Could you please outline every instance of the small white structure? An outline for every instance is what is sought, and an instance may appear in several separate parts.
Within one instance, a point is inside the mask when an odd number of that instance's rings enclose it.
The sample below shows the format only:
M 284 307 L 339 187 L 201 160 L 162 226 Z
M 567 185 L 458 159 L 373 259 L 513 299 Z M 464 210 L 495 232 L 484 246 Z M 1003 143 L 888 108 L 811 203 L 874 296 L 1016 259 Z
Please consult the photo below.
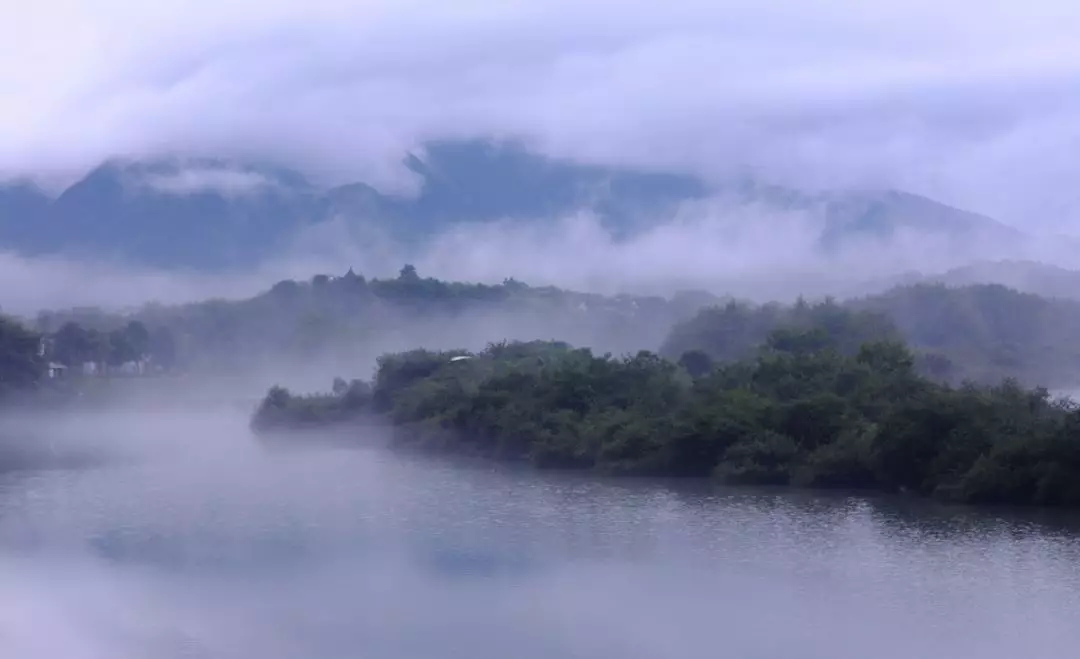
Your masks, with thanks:
M 62 378 L 67 370 L 67 366 L 56 362 L 49 362 L 47 366 L 47 374 L 50 379 Z

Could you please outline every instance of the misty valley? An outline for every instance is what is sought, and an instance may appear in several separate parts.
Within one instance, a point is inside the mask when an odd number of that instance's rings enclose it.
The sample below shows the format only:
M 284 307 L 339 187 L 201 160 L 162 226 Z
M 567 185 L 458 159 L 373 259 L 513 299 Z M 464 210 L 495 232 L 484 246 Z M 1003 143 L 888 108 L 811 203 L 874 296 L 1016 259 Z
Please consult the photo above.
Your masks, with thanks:
M 0 7 L 0 659 L 1074 659 L 1080 655 L 1080 8 L 1078 1 L 633 0 L 304 0 L 9 0 Z
M 587 294 L 506 279 L 500 286 L 424 279 L 410 264 L 393 279 L 367 278 L 353 270 L 300 282 L 285 280 L 251 299 L 173 305 L 152 304 L 124 313 L 88 308 L 42 312 L 26 326 L 14 319 L 3 320 L 4 396 L 9 408 L 55 413 L 114 405 L 221 405 L 254 410 L 250 426 L 259 438 L 323 434 L 364 436 L 376 428 L 392 437 L 392 445 L 533 464 L 537 467 L 656 477 L 709 477 L 726 484 L 792 485 L 919 494 L 956 501 L 1070 506 L 1080 504 L 1080 411 L 1070 397 L 1050 393 L 1080 388 L 1080 302 L 1023 293 L 998 284 L 915 283 L 860 298 L 758 304 L 696 291 L 653 297 Z
M 1046 262 L 1036 238 L 979 215 L 903 192 L 811 193 L 746 181 L 718 188 L 694 177 L 573 163 L 504 144 L 443 142 L 405 160 L 421 187 L 413 198 L 382 193 L 360 182 L 321 188 L 291 169 L 214 160 L 108 161 L 53 198 L 31 185 L 0 186 L 0 239 L 20 254 L 0 254 L 0 269 L 13 270 L 0 327 L 0 654 L 17 659 L 191 659 L 607 657 L 771 657 L 850 658 L 1072 656 L 1080 607 L 1080 409 L 1069 394 L 1080 389 L 1080 272 Z M 333 258 L 304 260 L 327 242 L 362 246 Z M 270 258 L 284 253 L 309 275 L 285 277 Z M 300 258 L 283 250 L 299 239 Z
M 3 412 L 0 419 L 0 646 L 13 657 L 345 657 L 359 649 L 374 657 L 714 656 L 716 611 L 732 623 L 724 643 L 739 656 L 1008 656 L 1042 642 L 1050 655 L 1079 641 L 1071 612 L 1080 608 L 1075 508 L 1080 502 L 1080 408 L 1061 393 L 1080 384 L 1080 302 L 989 284 L 905 283 L 866 296 L 759 303 L 692 290 L 664 296 L 590 294 L 507 279 L 498 286 L 437 280 L 406 264 L 394 278 L 369 278 L 355 271 L 280 282 L 251 298 L 141 307 L 56 309 L 0 322 Z M 1010 632 L 986 635 L 988 624 Z

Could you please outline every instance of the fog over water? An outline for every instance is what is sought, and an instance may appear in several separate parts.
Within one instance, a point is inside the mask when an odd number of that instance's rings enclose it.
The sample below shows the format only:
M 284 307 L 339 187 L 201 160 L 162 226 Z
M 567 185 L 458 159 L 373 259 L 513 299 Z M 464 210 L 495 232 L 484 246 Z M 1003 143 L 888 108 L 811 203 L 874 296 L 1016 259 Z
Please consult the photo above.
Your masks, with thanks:
M 254 297 L 281 280 L 355 273 L 393 279 L 407 262 L 420 277 L 499 284 L 505 280 L 604 294 L 669 295 L 688 290 L 761 302 L 868 295 L 974 263 L 1022 288 L 1072 296 L 1080 263 L 1080 39 L 1080 3 L 1054 0 L 1017 3 L 820 0 L 521 1 L 249 0 L 8 0 L 0 12 L 0 220 L 11 223 L 0 248 L 0 310 L 32 323 L 41 311 L 85 306 L 113 310 Z M 213 372 L 243 371 L 220 357 L 234 348 L 260 371 L 212 381 L 197 369 L 103 386 L 124 402 L 62 413 L 0 412 L 0 659 L 1065 659 L 1080 656 L 1080 518 L 1059 513 L 950 507 L 909 499 L 561 475 L 396 453 L 375 433 L 342 445 L 264 450 L 247 429 L 251 407 L 275 382 L 298 392 L 327 388 L 333 376 L 367 378 L 378 354 L 422 346 L 480 348 L 490 339 L 554 338 L 604 351 L 659 346 L 676 317 L 607 323 L 598 308 L 522 314 L 513 305 L 445 320 L 443 304 L 416 287 L 334 315 L 369 336 L 351 353 L 335 349 L 297 366 L 305 334 L 336 335 L 280 296 L 232 308 L 219 301 L 184 311 L 154 309 L 175 336 L 198 335 Z M 625 198 L 582 174 L 581 207 L 540 204 L 558 196 L 483 181 L 498 209 L 503 195 L 530 213 L 457 224 L 435 221 L 472 207 L 464 188 L 424 218 L 423 240 L 390 241 L 380 203 L 424 198 L 416 167 L 434 140 L 518 141 L 536 155 L 581 165 L 693 176 L 709 194 L 692 195 L 633 231 L 605 224 L 600 200 Z M 968 309 L 972 295 L 925 324 L 971 334 L 972 360 L 1020 365 L 1018 354 L 1071 364 L 1071 333 L 1047 331 L 1080 313 Z M 142 248 L 133 218 L 171 218 L 157 208 L 236 221 L 236 253 L 274 243 L 279 251 L 220 271 L 178 268 L 174 253 L 128 262 Z M 104 176 L 66 207 L 57 196 L 106 162 L 187 163 L 167 176 Z M 831 201 L 867 225 L 896 229 L 828 242 Z M 312 188 L 242 171 L 249 165 L 301 174 Z M 273 199 L 272 222 L 246 224 L 247 211 Z M 197 230 L 194 252 L 218 235 Z M 175 206 L 147 199 L 188 196 Z M 14 370 L 0 362 L 0 386 Z
M 36 427 L 49 446 L 0 478 L 0 656 L 18 659 L 267 658 L 557 657 L 940 658 L 1072 657 L 1080 639 L 1080 546 L 1073 520 L 1000 510 L 976 511 L 885 498 L 872 500 L 844 495 L 598 480 L 394 454 L 371 436 L 358 448 L 264 451 L 253 442 L 241 412 L 113 411 L 58 417 Z M 4 422 L 5 452 L 18 444 L 27 426 Z M 63 460 L 81 452 L 98 460 Z

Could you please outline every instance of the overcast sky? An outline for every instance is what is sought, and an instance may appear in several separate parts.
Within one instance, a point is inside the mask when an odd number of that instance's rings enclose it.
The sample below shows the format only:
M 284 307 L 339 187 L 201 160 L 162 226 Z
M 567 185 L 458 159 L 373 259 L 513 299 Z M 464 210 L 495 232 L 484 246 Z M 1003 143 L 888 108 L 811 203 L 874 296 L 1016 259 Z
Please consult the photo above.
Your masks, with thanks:
M 527 0 L 154 0 L 39 0 L 2 3 L 0 18 L 0 175 L 72 176 L 110 155 L 140 156 L 166 150 L 199 154 L 269 158 L 293 164 L 328 182 L 362 178 L 385 188 L 400 184 L 399 157 L 427 137 L 522 136 L 550 154 L 609 162 L 684 168 L 715 178 L 748 170 L 767 180 L 806 186 L 892 186 L 919 192 L 1033 228 L 1080 231 L 1080 4 L 1067 0 L 911 0 L 880 2 L 857 0 Z

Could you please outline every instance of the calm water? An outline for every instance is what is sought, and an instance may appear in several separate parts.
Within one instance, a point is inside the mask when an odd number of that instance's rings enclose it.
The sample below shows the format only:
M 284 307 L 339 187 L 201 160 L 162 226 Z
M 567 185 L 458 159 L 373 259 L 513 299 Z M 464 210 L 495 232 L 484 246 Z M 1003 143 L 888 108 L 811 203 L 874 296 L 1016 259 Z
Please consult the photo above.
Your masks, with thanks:
M 1080 535 L 1064 520 L 831 495 L 745 490 L 716 490 L 547 476 L 392 455 L 378 448 L 264 453 L 253 447 L 240 417 L 166 414 L 53 420 L 47 431 L 54 459 L 77 446 L 92 446 L 99 459 L 33 465 L 0 477 L 0 653 L 4 659 L 340 658 L 401 659 L 660 658 L 831 659 L 1076 657 L 1080 647 Z

